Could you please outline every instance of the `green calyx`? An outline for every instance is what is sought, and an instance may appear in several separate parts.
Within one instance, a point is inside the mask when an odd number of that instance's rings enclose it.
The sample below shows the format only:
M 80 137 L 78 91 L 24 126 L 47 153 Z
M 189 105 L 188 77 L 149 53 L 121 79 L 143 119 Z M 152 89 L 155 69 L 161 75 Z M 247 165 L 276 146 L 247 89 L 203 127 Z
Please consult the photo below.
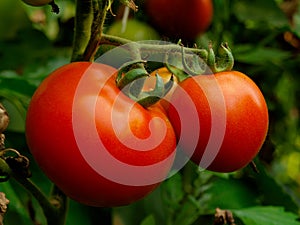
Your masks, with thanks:
M 167 54 L 166 58 L 167 58 L 165 65 L 170 72 L 176 76 L 177 80 L 180 82 L 192 76 L 222 72 L 223 71 L 229 71 L 233 68 L 234 62 L 234 58 L 230 49 L 227 43 L 222 43 L 218 50 L 218 54 L 216 55 L 212 47 L 212 44 L 209 44 L 208 51 L 201 51 L 201 55 L 197 54 L 197 48 L 191 50 L 186 48 L 181 45 L 181 55 L 180 59 L 175 62 L 169 63 Z
M 136 101 L 140 104 L 145 107 L 148 107 L 154 104 L 160 100 L 162 98 L 169 92 L 173 85 L 173 79 L 171 75 L 171 79 L 166 83 L 165 84 L 161 76 L 158 75 L 160 74 L 156 74 L 155 77 L 156 77 L 156 81 L 154 89 L 150 91 L 142 92 L 139 95 Z M 135 96 L 131 96 L 131 98 L 133 97 Z
M 192 76 L 222 72 L 223 71 L 229 71 L 233 68 L 234 60 L 232 53 L 229 47 L 226 43 L 220 45 L 217 56 L 212 48 L 212 44 L 209 44 L 208 50 L 195 48 L 186 48 L 180 43 L 176 45 L 157 46 L 154 44 L 144 44 L 137 43 L 131 45 L 130 52 L 133 58 L 133 60 L 124 64 L 119 71 L 116 78 L 116 85 L 126 95 L 146 108 L 156 103 L 169 92 L 173 85 L 173 77 L 174 75 L 179 83 Z M 152 54 L 163 54 L 163 64 L 169 71 L 172 75 L 169 81 L 165 82 L 159 74 L 156 74 L 155 85 L 151 90 L 144 91 L 145 82 L 150 76 L 145 67 L 147 60 L 143 58 L 141 52 L 148 56 Z
M 214 52 L 211 43 L 209 46 L 208 55 L 207 64 L 213 73 L 216 73 L 224 71 L 230 71 L 233 67 L 234 63 L 234 59 L 231 51 L 227 43 L 222 43 L 219 49 L 218 50 L 218 55 L 217 59 L 216 56 Z
M 155 76 L 155 86 L 149 90 L 143 90 L 145 85 L 145 81 L 151 77 L 144 67 L 142 63 L 139 62 L 133 66 L 136 66 L 128 71 L 129 72 L 124 72 L 129 65 L 125 65 L 122 69 L 120 69 L 117 76 L 116 83 L 117 87 L 126 95 L 130 98 L 137 102 L 141 105 L 146 108 L 156 103 L 167 94 L 173 85 L 173 77 L 171 76 L 170 80 L 165 83 L 162 77 L 157 73 Z

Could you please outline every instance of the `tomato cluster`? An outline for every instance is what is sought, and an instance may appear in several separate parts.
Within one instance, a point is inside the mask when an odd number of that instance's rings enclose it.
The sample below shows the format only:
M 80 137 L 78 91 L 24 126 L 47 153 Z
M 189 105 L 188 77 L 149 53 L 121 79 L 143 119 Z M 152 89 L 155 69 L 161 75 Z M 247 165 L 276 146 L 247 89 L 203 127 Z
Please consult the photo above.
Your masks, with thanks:
M 94 206 L 116 206 L 129 204 L 145 196 L 158 186 L 167 177 L 174 161 L 177 143 L 191 160 L 206 169 L 219 172 L 230 172 L 243 168 L 253 159 L 260 149 L 265 139 L 268 127 L 268 116 L 267 105 L 261 92 L 254 82 L 244 74 L 235 71 L 223 72 L 211 75 L 201 75 L 190 77 L 181 82 L 177 81 L 166 98 L 149 107 L 145 108 L 125 95 L 118 88 L 115 81 L 117 74 L 116 69 L 104 64 L 84 62 L 69 63 L 56 70 L 43 81 L 33 96 L 28 111 L 26 125 L 26 134 L 29 148 L 39 166 L 54 183 L 70 197 L 82 203 Z M 165 80 L 170 80 L 171 73 L 164 67 L 151 74 L 160 73 Z M 152 82 L 146 82 L 144 89 L 150 88 Z

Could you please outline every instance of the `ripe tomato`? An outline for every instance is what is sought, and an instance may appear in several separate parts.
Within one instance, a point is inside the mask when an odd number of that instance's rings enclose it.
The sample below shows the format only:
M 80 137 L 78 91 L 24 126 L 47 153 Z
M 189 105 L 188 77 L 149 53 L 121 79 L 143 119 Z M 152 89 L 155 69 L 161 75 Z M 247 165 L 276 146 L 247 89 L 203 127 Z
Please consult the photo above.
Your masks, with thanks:
M 169 37 L 178 39 L 179 38 L 185 40 L 193 40 L 198 35 L 206 30 L 210 24 L 212 20 L 213 12 L 213 5 L 211 0 L 188 0 L 190 1 L 182 0 L 146 0 L 145 4 L 145 8 L 148 15 L 154 27 L 158 29 L 161 33 Z
M 171 99 L 171 106 L 168 111 L 168 115 L 177 135 L 177 138 L 181 140 L 179 144 L 183 149 L 190 156 L 192 161 L 209 170 L 220 172 L 229 172 L 237 170 L 249 164 L 259 151 L 265 139 L 268 128 L 268 112 L 265 100 L 260 90 L 254 82 L 247 76 L 242 73 L 235 71 L 223 72 L 212 75 L 200 75 L 184 80 L 174 92 Z M 179 108 L 183 109 L 181 115 L 177 114 Z M 190 113 L 195 109 L 195 117 Z M 183 118 L 186 120 L 182 125 Z M 188 129 L 183 130 L 184 126 Z
M 145 196 L 155 188 L 167 175 L 173 163 L 176 145 L 176 139 L 174 131 L 164 111 L 159 105 L 150 107 L 146 109 L 126 96 L 116 87 L 115 80 L 116 69 L 103 64 L 84 62 L 78 62 L 65 65 L 55 71 L 43 81 L 33 96 L 28 110 L 26 122 L 26 135 L 29 148 L 39 166 L 52 181 L 64 192 L 73 199 L 84 204 L 95 206 L 116 206 L 129 204 Z
M 29 5 L 34 6 L 43 6 L 48 4 L 54 0 L 22 0 L 23 2 Z
M 142 22 L 132 18 L 131 18 L 127 20 L 127 22 L 124 32 L 122 29 L 122 21 L 120 20 L 117 21 L 112 24 L 108 29 L 106 33 L 111 35 L 115 35 L 121 37 L 134 41 L 149 40 L 158 40 L 161 38 L 160 37 L 156 30 L 155 30 L 150 26 L 144 22 Z

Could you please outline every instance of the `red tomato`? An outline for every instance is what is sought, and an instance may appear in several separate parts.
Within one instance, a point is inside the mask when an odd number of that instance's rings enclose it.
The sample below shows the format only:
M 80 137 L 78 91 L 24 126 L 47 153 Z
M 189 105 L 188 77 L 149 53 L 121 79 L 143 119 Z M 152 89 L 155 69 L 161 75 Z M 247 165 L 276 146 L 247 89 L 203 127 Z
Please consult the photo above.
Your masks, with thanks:
M 205 31 L 211 23 L 213 14 L 213 5 L 211 0 L 150 0 L 146 0 L 145 7 L 147 13 L 154 27 L 155 27 L 163 34 L 173 38 L 187 40 L 193 40 L 196 36 Z
M 188 155 L 191 156 L 191 160 L 206 169 L 218 172 L 231 172 L 242 168 L 251 162 L 259 151 L 265 139 L 268 128 L 268 112 L 265 100 L 260 90 L 252 80 L 242 73 L 235 71 L 223 72 L 212 75 L 200 75 L 184 80 L 175 91 L 172 96 L 171 101 L 172 106 L 168 109 L 168 115 L 177 135 L 177 138 L 181 140 L 179 144 Z M 177 113 L 181 107 L 181 116 Z M 191 115 L 194 109 L 196 115 Z
M 145 196 L 155 188 L 167 175 L 173 163 L 176 145 L 176 139 L 174 131 L 163 110 L 159 105 L 150 107 L 146 109 L 126 96 L 116 87 L 115 80 L 116 69 L 103 64 L 84 62 L 78 62 L 65 65 L 55 71 L 43 81 L 32 98 L 28 111 L 26 123 L 26 135 L 29 148 L 38 164 L 48 177 L 64 192 L 73 199 L 84 204 L 95 206 L 103 206 L 110 207 L 129 204 Z

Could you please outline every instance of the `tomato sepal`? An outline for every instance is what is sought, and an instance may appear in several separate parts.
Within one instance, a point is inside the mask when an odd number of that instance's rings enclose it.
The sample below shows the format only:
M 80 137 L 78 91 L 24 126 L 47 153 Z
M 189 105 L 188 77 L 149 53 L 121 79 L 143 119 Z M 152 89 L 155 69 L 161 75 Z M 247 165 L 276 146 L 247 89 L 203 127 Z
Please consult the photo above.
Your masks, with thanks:
M 222 43 L 218 49 L 218 53 L 219 55 L 217 59 L 216 58 L 215 53 L 212 47 L 212 45 L 210 42 L 209 46 L 208 55 L 207 64 L 213 73 L 217 73 L 227 71 L 233 70 L 232 69 L 234 65 L 234 58 L 232 54 L 232 52 L 227 43 Z
M 154 89 L 150 91 L 147 91 L 141 92 L 136 101 L 141 105 L 146 108 L 154 104 L 160 100 L 165 94 L 166 93 L 165 89 L 165 85 L 163 80 L 162 77 L 157 74 L 155 75 L 156 79 L 156 83 Z M 132 99 L 132 96 L 128 96 L 131 97 Z

